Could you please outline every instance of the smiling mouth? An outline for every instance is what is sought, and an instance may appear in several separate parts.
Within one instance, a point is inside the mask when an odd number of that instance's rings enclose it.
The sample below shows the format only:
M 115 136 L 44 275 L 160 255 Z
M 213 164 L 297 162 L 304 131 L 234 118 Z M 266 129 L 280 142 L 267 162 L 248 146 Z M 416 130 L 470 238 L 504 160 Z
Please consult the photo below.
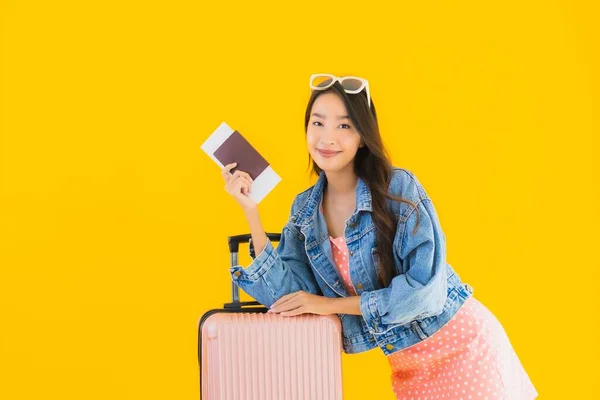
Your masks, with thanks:
M 318 149 L 317 150 L 322 156 L 329 157 L 337 155 L 341 151 L 330 151 Z

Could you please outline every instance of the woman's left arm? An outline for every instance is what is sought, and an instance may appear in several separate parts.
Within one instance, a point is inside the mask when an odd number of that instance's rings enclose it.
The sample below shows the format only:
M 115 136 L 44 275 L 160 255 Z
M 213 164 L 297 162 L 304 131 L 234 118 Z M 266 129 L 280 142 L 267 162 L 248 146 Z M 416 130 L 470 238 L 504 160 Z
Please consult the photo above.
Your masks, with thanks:
M 393 245 L 399 246 L 399 254 L 404 266 L 402 273 L 394 277 L 388 287 L 376 290 L 362 292 L 360 298 L 360 309 L 363 316 L 371 333 L 381 333 L 387 331 L 391 325 L 402 325 L 414 320 L 436 315 L 441 313 L 447 298 L 447 276 L 445 235 L 442 231 L 432 200 L 428 197 L 423 197 L 418 201 L 417 206 L 420 214 L 418 228 L 413 232 L 416 226 L 417 218 L 416 207 L 405 220 L 398 220 L 398 236 Z
M 283 316 L 293 316 L 308 313 L 320 315 L 339 314 L 348 314 L 361 315 L 360 304 L 360 296 L 353 296 L 337 298 L 332 298 L 313 294 L 303 291 L 298 291 L 283 296 L 273 304 L 269 310 L 270 313 L 279 313 Z

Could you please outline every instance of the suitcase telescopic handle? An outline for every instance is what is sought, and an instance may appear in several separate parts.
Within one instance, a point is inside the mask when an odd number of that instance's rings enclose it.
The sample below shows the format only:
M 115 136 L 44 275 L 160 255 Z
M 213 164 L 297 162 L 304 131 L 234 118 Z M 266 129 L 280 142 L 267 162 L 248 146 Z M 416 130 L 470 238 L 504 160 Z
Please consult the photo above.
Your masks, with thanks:
M 251 234 L 243 234 L 241 235 L 229 236 L 228 239 L 230 253 L 239 253 L 239 243 L 251 243 Z M 278 242 L 281 237 L 281 233 L 266 233 L 267 237 L 272 241 Z
M 250 249 L 250 254 L 253 254 L 253 246 L 251 238 L 251 234 L 243 234 L 239 235 L 229 236 L 228 239 L 231 261 L 231 266 L 234 266 L 238 264 L 239 243 L 249 243 Z M 239 288 L 235 281 L 232 278 L 232 303 L 225 304 L 224 308 L 241 308 L 245 306 L 259 306 L 261 305 L 258 301 L 246 302 L 239 302 Z M 266 235 L 271 242 L 279 242 L 281 238 L 281 233 L 270 233 L 266 232 Z

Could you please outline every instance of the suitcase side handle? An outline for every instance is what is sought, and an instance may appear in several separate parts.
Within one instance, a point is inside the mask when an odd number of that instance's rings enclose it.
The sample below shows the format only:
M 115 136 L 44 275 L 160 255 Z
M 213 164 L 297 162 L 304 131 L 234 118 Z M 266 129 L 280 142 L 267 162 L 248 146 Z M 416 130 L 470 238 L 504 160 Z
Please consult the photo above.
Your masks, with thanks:
M 238 264 L 239 243 L 249 243 L 250 249 L 250 253 L 253 257 L 254 252 L 251 238 L 251 234 L 241 234 L 241 235 L 228 236 L 228 241 L 230 252 L 230 263 L 232 267 Z M 225 308 L 241 308 L 245 306 L 259 306 L 261 305 L 258 301 L 246 302 L 239 302 L 239 288 L 235 281 L 232 278 L 232 302 L 224 305 Z M 280 242 L 281 237 L 281 233 L 272 233 L 266 232 L 266 235 L 270 241 Z

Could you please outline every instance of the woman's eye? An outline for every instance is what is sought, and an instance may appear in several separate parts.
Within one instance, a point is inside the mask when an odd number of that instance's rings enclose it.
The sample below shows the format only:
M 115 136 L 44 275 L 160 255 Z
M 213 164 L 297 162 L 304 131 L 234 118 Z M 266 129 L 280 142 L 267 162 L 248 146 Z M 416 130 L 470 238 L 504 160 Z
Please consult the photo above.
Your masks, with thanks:
M 345 128 L 343 129 L 351 129 L 351 126 L 347 124 L 341 124 L 340 127 L 347 127 Z M 314 121 L 313 124 L 315 126 L 322 126 L 321 122 L 317 121 Z

